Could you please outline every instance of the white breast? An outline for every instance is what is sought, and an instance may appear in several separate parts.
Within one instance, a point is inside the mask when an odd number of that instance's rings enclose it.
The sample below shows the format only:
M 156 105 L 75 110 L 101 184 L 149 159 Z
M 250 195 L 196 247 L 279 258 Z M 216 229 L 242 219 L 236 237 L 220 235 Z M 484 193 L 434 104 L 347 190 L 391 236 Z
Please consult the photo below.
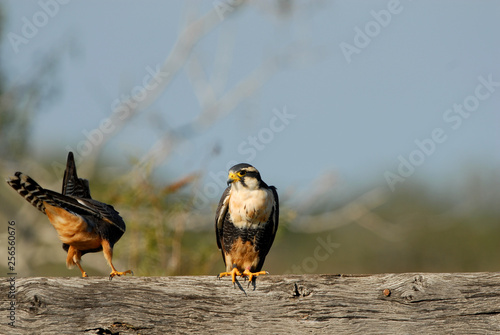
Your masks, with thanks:
M 252 190 L 241 188 L 237 190 L 232 189 L 229 205 L 229 212 L 231 216 L 231 219 L 234 225 L 239 228 L 257 228 L 259 225 L 267 223 L 273 207 L 273 196 L 271 191 L 266 189 Z

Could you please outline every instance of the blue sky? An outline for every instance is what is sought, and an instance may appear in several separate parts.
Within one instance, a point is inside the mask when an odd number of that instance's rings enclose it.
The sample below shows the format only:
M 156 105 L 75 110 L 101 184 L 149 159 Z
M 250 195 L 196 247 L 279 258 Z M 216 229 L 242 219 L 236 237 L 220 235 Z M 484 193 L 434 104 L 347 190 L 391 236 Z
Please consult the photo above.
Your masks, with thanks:
M 227 15 L 194 47 L 195 63 L 204 75 L 220 85 L 214 94 L 217 100 L 255 70 L 264 60 L 278 57 L 276 72 L 270 75 L 257 92 L 237 105 L 207 129 L 180 141 L 157 172 L 172 179 L 199 169 L 206 171 L 205 185 L 232 161 L 249 161 L 259 169 L 265 180 L 281 189 L 306 187 L 326 173 L 334 173 L 346 190 L 367 183 L 386 185 L 387 171 L 405 179 L 442 180 L 463 172 L 470 165 L 498 166 L 500 137 L 500 37 L 500 2 L 496 1 L 319 1 L 305 8 L 306 1 L 298 1 L 298 8 L 285 17 L 274 14 L 265 1 L 257 1 L 233 15 Z M 38 114 L 30 141 L 36 154 L 48 149 L 65 157 L 68 145 L 73 148 L 86 139 L 84 132 L 94 130 L 111 115 L 113 103 L 123 94 L 129 94 L 169 55 L 186 20 L 188 3 L 198 5 L 198 15 L 211 11 L 223 2 L 107 1 L 19 1 L 2 1 L 7 18 L 1 58 L 10 80 L 21 83 L 29 78 L 40 58 L 58 47 L 66 46 L 54 78 L 60 92 L 50 106 Z M 162 126 L 178 131 L 202 112 L 186 68 L 182 68 L 156 100 L 105 145 L 104 152 L 122 162 L 132 155 L 142 156 L 166 132 Z M 56 11 L 25 43 L 15 44 L 12 36 L 22 36 L 26 21 L 43 20 L 44 4 L 59 4 Z M 401 164 L 412 165 L 414 171 L 407 178 L 397 171 Z M 214 147 L 221 147 L 220 155 L 207 159 Z M 278 115 L 292 115 L 283 120 Z M 465 105 L 459 113 L 457 105 Z

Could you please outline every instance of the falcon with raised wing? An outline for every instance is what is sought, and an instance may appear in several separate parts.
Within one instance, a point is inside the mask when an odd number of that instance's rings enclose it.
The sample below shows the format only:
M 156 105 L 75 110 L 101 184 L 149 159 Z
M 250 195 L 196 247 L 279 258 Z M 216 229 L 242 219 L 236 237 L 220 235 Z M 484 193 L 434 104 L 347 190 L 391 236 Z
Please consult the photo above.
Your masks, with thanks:
M 70 268 L 76 265 L 80 269 L 83 278 L 88 276 L 80 264 L 82 255 L 87 253 L 103 251 L 104 256 L 111 268 L 110 278 L 133 272 L 129 271 L 121 272 L 116 270 L 112 263 L 113 248 L 115 244 L 121 237 L 125 231 L 125 223 L 117 211 L 110 205 L 91 199 L 88 181 L 77 176 L 73 154 L 69 152 L 68 156 L 67 165 L 63 181 L 62 194 L 43 188 L 30 177 L 20 172 L 9 178 L 6 182 L 36 208 L 46 215 L 56 230 L 67 254 L 66 264 Z

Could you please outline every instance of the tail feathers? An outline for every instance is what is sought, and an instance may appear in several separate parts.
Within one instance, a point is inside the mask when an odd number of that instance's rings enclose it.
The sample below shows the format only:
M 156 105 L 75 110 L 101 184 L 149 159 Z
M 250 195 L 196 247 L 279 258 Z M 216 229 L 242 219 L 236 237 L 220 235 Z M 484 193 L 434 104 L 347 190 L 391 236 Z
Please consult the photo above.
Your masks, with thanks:
M 125 231 L 125 224 L 119 214 L 112 206 L 102 203 L 92 199 L 83 199 L 75 197 L 71 195 L 63 195 L 53 191 L 49 190 L 43 188 L 28 176 L 20 172 L 16 172 L 15 175 L 7 179 L 7 183 L 29 202 L 43 213 L 46 214 L 45 204 L 60 208 L 75 215 L 80 216 L 91 226 L 96 225 L 92 222 L 96 220 L 103 220 L 113 225 L 117 226 L 120 230 Z
M 13 188 L 22 196 L 35 207 L 42 212 L 45 213 L 45 207 L 43 203 L 44 201 L 52 204 L 53 202 L 52 197 L 46 192 L 48 191 L 44 189 L 30 177 L 20 172 L 16 172 L 14 176 L 10 177 L 6 182 Z

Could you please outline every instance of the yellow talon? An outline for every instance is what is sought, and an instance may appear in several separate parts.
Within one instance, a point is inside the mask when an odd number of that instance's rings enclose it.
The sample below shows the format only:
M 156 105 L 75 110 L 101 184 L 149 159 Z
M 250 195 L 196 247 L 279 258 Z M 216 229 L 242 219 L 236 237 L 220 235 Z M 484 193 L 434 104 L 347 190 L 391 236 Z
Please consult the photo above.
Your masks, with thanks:
M 249 271 L 251 270 L 245 269 L 242 273 L 236 268 L 238 267 L 234 267 L 230 272 L 223 272 L 221 273 L 216 277 L 221 278 L 227 276 L 231 276 L 233 284 L 235 284 L 236 280 L 236 276 L 244 277 L 248 277 L 249 283 L 253 281 L 254 278 L 259 276 L 260 275 L 270 274 L 266 271 L 254 272 Z
M 242 273 L 235 267 L 229 272 L 223 272 L 218 275 L 218 278 L 221 278 L 225 276 L 230 276 L 232 277 L 232 281 L 234 284 L 236 280 L 236 276 L 242 276 Z
M 111 272 L 109 277 L 110 279 L 110 281 L 113 277 L 118 276 L 120 276 L 124 275 L 129 274 L 133 275 L 133 272 L 130 270 L 126 270 L 128 271 L 120 272 L 115 270 Z
M 248 276 L 249 278 L 249 282 L 251 282 L 252 281 L 254 277 L 258 277 L 260 275 L 270 274 L 266 271 L 254 272 L 253 273 L 251 272 L 247 269 L 245 269 L 242 275 L 243 276 Z

